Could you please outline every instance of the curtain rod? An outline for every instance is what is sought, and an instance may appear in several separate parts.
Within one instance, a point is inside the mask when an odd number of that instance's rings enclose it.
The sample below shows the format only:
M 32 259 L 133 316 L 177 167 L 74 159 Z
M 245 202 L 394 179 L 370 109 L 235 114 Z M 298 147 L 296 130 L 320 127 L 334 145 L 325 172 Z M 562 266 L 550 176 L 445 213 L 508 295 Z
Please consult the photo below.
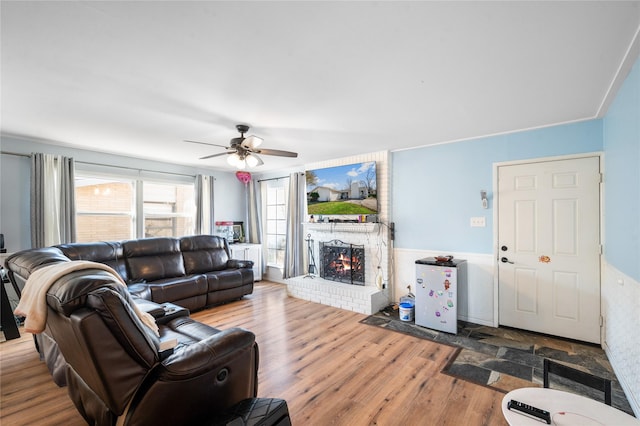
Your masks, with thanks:
M 108 167 L 124 169 L 137 171 L 146 172 L 175 175 L 182 176 L 191 177 L 195 177 L 195 175 L 180 173 L 161 171 L 146 169 L 123 166 L 110 165 L 106 164 L 92 162 L 80 161 L 76 161 L 76 163 L 82 164 Z
M 264 182 L 268 181 L 277 180 L 288 178 L 289 178 L 288 176 L 285 176 L 281 177 L 277 177 L 265 179 L 261 179 L 257 181 L 259 182 Z
M 18 153 L 6 151 L 0 151 L 0 154 L 3 154 L 17 156 L 25 157 L 29 158 L 31 156 L 28 154 Z
M 100 166 L 116 168 L 138 171 L 147 172 L 166 174 L 181 176 L 191 177 L 195 177 L 196 175 L 162 171 L 151 170 L 149 169 L 136 168 L 125 166 L 121 166 L 111 165 L 100 163 L 81 161 L 74 161 L 80 164 Z M 32 156 L 29 154 L 20 153 L 5 151 L 0 151 L 0 154 L 3 154 L 16 156 L 29 158 Z
M 281 177 L 277 177 L 265 179 L 260 179 L 256 182 L 263 182 L 275 180 L 290 178 L 290 176 L 283 176 Z M 299 174 L 303 175 L 305 173 L 301 172 Z

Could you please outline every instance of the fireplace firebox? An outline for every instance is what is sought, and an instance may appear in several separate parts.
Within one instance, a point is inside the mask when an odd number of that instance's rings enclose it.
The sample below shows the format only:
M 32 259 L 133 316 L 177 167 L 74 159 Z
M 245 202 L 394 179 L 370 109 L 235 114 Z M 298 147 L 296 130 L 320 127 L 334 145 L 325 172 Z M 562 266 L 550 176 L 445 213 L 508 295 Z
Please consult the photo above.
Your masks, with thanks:
M 357 245 L 351 244 L 338 240 L 333 240 L 319 243 L 320 260 L 319 265 L 320 277 L 329 280 L 356 285 L 365 286 L 365 252 L 364 245 Z

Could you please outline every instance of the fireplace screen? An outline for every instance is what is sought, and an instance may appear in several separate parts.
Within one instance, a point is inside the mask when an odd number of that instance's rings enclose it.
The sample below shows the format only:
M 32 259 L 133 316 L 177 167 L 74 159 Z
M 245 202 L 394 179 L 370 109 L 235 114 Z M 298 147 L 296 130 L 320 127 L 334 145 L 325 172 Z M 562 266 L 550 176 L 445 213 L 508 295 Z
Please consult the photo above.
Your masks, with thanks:
M 339 240 L 331 240 L 333 241 L 321 242 L 319 244 L 320 260 L 319 264 L 320 276 L 324 279 L 357 285 L 365 286 L 365 254 L 364 245 L 356 245 L 345 243 Z

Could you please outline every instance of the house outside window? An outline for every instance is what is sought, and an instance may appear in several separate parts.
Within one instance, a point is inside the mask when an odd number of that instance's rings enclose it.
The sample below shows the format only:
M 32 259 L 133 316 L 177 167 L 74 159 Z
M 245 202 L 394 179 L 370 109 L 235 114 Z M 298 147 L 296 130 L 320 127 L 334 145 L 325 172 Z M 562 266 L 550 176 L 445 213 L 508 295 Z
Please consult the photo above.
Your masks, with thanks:
M 91 177 L 77 176 L 75 180 L 76 222 L 77 233 L 76 238 L 78 242 L 120 240 L 134 238 L 135 234 L 135 181 L 123 179 L 95 178 Z
M 77 242 L 112 241 L 146 237 L 177 237 L 194 234 L 195 214 L 195 184 L 168 182 L 159 182 L 123 177 L 85 174 L 78 172 L 75 180 L 76 212 L 76 238 Z
M 174 237 L 188 235 L 192 235 L 194 231 L 195 210 L 194 185 L 182 184 L 172 184 L 144 182 L 143 189 L 144 237 Z
M 288 184 L 288 178 L 283 179 L 276 179 L 263 182 L 265 186 L 263 191 L 264 217 L 266 222 L 265 231 L 265 236 L 267 257 L 267 266 L 282 268 L 284 267 L 284 258 L 286 239 L 287 190 Z

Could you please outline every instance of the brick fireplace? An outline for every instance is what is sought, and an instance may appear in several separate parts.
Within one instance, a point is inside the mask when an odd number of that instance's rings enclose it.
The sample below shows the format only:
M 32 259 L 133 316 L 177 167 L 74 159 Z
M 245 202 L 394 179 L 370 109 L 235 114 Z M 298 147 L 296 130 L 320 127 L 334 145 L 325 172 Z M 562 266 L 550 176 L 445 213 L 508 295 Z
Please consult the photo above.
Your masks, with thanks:
M 388 281 L 386 277 L 387 264 L 386 233 L 381 231 L 382 224 L 374 223 L 308 223 L 303 226 L 313 248 L 313 263 L 318 267 L 315 274 L 287 279 L 288 294 L 294 297 L 366 314 L 374 314 L 389 304 Z M 336 279 L 321 278 L 318 273 L 322 266 L 321 245 L 327 246 L 332 247 L 332 256 L 341 254 L 348 259 L 349 267 L 353 264 L 353 247 L 357 249 L 356 257 L 362 258 L 355 261 L 359 270 L 356 279 L 362 278 L 362 282 L 351 283 L 351 273 L 347 274 L 343 267 L 338 266 L 332 274 Z M 384 289 L 380 290 L 375 282 L 379 271 L 383 278 Z M 344 260 L 338 262 L 344 262 L 343 266 L 348 262 Z M 311 259 L 307 258 L 307 266 Z
M 393 286 L 390 264 L 392 243 L 388 227 L 390 214 L 389 181 L 390 163 L 388 150 L 339 159 L 309 164 L 304 167 L 309 170 L 358 162 L 375 161 L 377 173 L 377 194 L 379 223 L 319 222 L 302 224 L 304 238 L 311 240 L 315 269 L 309 275 L 290 278 L 285 280 L 289 296 L 365 314 L 373 314 L 387 306 L 391 301 L 390 290 Z M 361 247 L 364 259 L 362 270 L 362 280 L 355 285 L 337 280 L 322 278 L 318 275 L 321 262 L 319 242 L 330 242 L 337 240 L 349 245 Z M 379 289 L 375 281 L 378 276 L 382 277 L 384 289 Z M 307 254 L 306 265 L 310 262 L 309 255 Z

